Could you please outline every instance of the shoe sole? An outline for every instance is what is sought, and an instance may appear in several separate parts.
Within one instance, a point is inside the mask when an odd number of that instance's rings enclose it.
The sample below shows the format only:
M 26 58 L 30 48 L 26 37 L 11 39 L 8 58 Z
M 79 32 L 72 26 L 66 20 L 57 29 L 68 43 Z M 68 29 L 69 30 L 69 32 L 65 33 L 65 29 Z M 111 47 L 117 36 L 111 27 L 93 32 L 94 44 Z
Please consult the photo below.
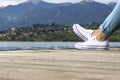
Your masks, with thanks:
M 74 26 L 73 24 L 73 29 L 75 33 L 77 36 L 85 41 L 89 40 L 78 30 L 76 23 Z
M 91 46 L 85 46 L 79 47 L 75 46 L 76 49 L 85 50 L 109 50 L 109 47 L 108 46 L 102 47 L 104 46 L 95 46 L 89 47 Z
M 80 49 L 76 48 L 79 50 L 99 50 L 97 51 L 101 50 L 99 51 L 108 50 L 110 49 L 108 49 L 100 48 L 102 49 L 98 48 L 88 48 Z

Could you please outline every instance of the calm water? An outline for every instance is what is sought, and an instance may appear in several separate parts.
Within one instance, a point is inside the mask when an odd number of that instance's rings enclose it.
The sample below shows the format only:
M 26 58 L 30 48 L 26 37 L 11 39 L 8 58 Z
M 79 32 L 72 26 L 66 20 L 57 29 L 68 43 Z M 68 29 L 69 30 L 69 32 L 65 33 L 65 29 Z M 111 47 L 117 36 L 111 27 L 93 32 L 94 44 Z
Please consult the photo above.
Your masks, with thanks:
M 0 50 L 41 50 L 50 49 L 54 50 L 61 49 L 74 49 L 74 44 L 77 42 L 0 42 Z M 113 48 L 120 48 L 120 42 L 110 42 L 110 47 Z

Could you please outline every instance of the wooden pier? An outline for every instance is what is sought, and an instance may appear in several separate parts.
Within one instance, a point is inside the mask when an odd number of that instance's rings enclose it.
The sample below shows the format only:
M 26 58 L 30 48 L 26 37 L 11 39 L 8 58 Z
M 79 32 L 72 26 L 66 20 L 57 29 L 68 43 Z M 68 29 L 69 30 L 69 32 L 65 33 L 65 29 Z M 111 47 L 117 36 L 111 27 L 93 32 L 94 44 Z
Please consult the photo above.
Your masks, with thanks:
M 112 49 L 108 51 L 94 51 L 76 50 L 36 50 L 18 51 L 0 51 L 0 80 L 120 80 L 120 49 Z

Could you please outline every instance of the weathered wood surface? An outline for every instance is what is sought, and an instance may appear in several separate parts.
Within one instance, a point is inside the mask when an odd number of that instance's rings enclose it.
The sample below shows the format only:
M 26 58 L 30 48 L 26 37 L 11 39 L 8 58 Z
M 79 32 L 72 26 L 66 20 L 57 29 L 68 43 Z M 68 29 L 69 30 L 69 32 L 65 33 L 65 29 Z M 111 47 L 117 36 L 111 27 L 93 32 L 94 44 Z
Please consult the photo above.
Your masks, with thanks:
M 105 51 L 93 51 L 75 50 L 39 50 L 21 51 L 0 51 L 0 80 L 120 80 L 120 49 L 111 49 L 113 50 Z

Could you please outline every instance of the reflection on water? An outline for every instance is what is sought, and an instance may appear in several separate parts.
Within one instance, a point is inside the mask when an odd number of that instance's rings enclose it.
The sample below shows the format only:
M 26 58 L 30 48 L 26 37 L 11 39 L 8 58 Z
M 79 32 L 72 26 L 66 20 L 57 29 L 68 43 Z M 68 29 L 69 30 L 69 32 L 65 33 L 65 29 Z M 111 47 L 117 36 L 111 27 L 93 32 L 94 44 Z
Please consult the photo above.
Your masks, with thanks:
M 54 50 L 61 49 L 74 49 L 74 44 L 77 42 L 0 42 L 0 50 L 41 50 L 50 49 Z M 113 48 L 120 48 L 120 42 L 110 42 L 110 47 Z

